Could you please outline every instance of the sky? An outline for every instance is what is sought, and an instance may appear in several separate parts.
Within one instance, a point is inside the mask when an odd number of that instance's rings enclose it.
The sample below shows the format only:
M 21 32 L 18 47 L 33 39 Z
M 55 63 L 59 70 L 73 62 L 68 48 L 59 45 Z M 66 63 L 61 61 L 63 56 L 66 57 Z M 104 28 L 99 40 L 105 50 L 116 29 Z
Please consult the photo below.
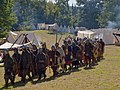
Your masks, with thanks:
M 74 4 L 75 5 L 76 4 L 76 0 L 70 0 L 69 3 L 70 5 Z
M 76 0 L 69 0 L 69 4 L 71 7 L 73 3 L 74 6 L 76 4 Z M 55 2 L 54 1 L 54 0 L 50 0 L 51 1 Z M 49 0 L 48 0 L 48 1 L 49 1 Z

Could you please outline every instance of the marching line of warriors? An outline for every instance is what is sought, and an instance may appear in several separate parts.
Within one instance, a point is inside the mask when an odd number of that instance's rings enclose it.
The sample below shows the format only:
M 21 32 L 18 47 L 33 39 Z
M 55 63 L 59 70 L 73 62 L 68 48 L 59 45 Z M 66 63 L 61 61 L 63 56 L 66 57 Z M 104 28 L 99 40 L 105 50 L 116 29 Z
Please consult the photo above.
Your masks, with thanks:
M 35 76 L 38 76 L 38 81 L 41 80 L 41 79 L 43 75 L 44 79 L 47 77 L 46 72 L 47 67 L 51 68 L 53 72 L 53 76 L 57 76 L 60 73 L 64 73 L 68 71 L 70 71 L 74 68 L 77 68 L 82 67 L 82 66 L 91 68 L 93 66 L 97 64 L 97 62 L 103 59 L 104 47 L 105 45 L 102 39 L 98 40 L 97 39 L 93 41 L 93 40 L 85 38 L 83 39 L 76 38 L 78 39 L 73 39 L 72 37 L 68 37 L 63 41 L 63 45 L 61 47 L 58 42 L 54 45 L 52 45 L 51 50 L 47 49 L 46 44 L 47 43 L 42 43 L 42 48 L 38 49 L 34 44 L 32 49 L 26 48 L 27 47 L 22 48 L 21 54 L 18 49 L 14 49 L 14 53 L 11 57 L 8 51 L 6 50 L 3 57 L 4 63 L 5 74 L 4 75 L 5 83 L 5 87 L 8 87 L 8 81 L 11 80 L 11 83 L 14 84 L 16 75 L 19 75 L 17 76 L 21 77 L 21 81 L 25 83 L 26 81 L 26 76 L 28 76 L 30 81 L 32 81 Z

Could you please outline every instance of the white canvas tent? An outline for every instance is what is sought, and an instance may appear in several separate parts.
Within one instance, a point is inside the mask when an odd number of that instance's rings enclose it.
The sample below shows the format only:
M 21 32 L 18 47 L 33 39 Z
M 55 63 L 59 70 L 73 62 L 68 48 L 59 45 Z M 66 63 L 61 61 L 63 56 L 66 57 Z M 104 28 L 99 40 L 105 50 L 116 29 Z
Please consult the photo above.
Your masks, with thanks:
M 38 23 L 37 25 L 37 29 L 39 30 L 43 29 L 42 30 L 46 29 L 46 27 L 45 23 Z
M 67 32 L 67 27 L 65 26 L 64 25 L 63 30 L 64 33 Z
M 12 48 L 18 48 L 19 46 L 18 44 L 14 44 L 14 45 L 12 43 L 7 42 L 1 45 L 0 47 L 0 49 L 10 49 L 11 47 L 12 46 Z M 13 46 L 12 45 L 13 45 Z
M 33 30 L 36 30 L 37 29 L 34 24 L 31 24 L 31 28 L 29 29 Z
M 7 37 L 7 41 L 10 43 L 14 43 L 16 41 L 15 45 L 16 44 L 20 44 L 19 45 L 27 43 L 32 41 L 32 44 L 36 45 L 38 47 L 40 44 L 34 34 L 35 33 L 29 32 L 30 33 L 26 32 L 20 32 L 16 33 L 12 32 L 13 33 L 10 32 Z M 28 40 L 28 42 L 24 42 L 25 36 Z
M 53 23 L 55 24 L 46 24 L 46 29 L 49 30 L 58 30 L 59 26 L 58 27 L 57 23 Z
M 81 38 L 85 38 L 86 37 L 92 39 L 94 36 L 95 32 L 93 32 L 89 30 L 84 30 L 86 31 L 78 31 L 77 36 L 77 37 Z
M 72 35 L 75 31 L 74 27 L 71 27 L 70 32 Z
M 20 44 L 15 44 L 7 42 L 1 45 L 0 46 L 0 50 L 8 49 L 19 48 L 23 46 L 26 46 L 30 44 L 31 43 L 33 42 L 25 43 L 27 44 L 18 45 Z
M 94 38 L 103 39 L 103 40 L 105 43 L 106 44 L 115 44 L 115 37 L 113 35 L 114 32 L 118 32 L 118 29 L 112 29 L 105 28 L 101 29 L 93 29 L 91 30 L 95 32 Z
M 58 32 L 62 32 L 63 29 L 62 24 L 57 30 Z
M 70 27 L 68 25 L 67 32 L 70 33 Z
M 115 36 L 114 38 L 113 33 L 118 32 L 119 32 L 118 29 L 111 29 L 105 28 L 101 28 L 99 29 L 94 29 L 82 31 L 78 31 L 77 36 L 78 37 L 82 38 L 87 37 L 93 39 L 91 38 L 104 39 L 102 40 L 106 43 L 105 44 L 111 45 L 109 44 L 115 44 Z

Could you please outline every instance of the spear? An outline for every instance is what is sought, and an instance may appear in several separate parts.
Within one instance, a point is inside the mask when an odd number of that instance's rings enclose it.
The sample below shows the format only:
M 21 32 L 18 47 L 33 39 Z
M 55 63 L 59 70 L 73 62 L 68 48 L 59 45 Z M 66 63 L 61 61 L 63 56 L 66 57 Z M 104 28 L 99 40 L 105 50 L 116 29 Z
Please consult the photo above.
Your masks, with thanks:
M 62 38 L 62 33 L 61 36 L 59 39 L 58 43 L 60 43 L 60 42 Z
M 58 34 L 57 29 L 56 31 L 56 42 L 57 44 Z

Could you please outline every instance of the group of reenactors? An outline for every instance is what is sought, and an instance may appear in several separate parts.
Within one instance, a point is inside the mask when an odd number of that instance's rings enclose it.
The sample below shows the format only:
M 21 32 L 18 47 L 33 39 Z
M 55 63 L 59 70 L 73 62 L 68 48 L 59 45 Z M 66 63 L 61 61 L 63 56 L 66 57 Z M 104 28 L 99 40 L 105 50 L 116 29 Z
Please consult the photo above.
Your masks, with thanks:
M 102 59 L 103 59 L 104 47 L 105 45 L 101 38 L 100 40 L 97 39 L 93 40 L 86 38 L 83 39 L 79 38 L 75 39 L 69 36 L 63 40 L 63 43 L 60 47 L 59 43 L 55 43 L 55 45 L 53 45 L 52 44 L 51 49 L 48 49 L 45 42 L 41 45 L 42 47 L 38 49 L 35 45 L 32 45 L 32 48 L 26 47 L 22 47 L 22 49 L 16 49 L 18 48 L 13 49 L 14 53 L 12 56 L 10 55 L 8 50 L 5 50 L 4 53 L 4 57 L 3 55 L 5 73 L 4 75 L 5 83 L 5 87 L 8 87 L 8 82 L 10 78 L 12 84 L 14 84 L 16 75 L 17 75 L 22 78 L 21 79 L 21 80 L 24 84 L 26 81 L 26 76 L 28 76 L 30 81 L 32 81 L 34 77 L 38 76 L 38 81 L 41 80 L 41 79 L 43 75 L 44 79 L 47 77 L 46 73 L 47 67 L 51 68 L 53 72 L 53 76 L 55 77 L 56 76 L 60 73 L 65 73 L 68 71 L 70 71 L 75 68 L 84 67 L 82 66 L 86 67 L 91 68 L 92 66 L 98 64 L 96 63 Z

